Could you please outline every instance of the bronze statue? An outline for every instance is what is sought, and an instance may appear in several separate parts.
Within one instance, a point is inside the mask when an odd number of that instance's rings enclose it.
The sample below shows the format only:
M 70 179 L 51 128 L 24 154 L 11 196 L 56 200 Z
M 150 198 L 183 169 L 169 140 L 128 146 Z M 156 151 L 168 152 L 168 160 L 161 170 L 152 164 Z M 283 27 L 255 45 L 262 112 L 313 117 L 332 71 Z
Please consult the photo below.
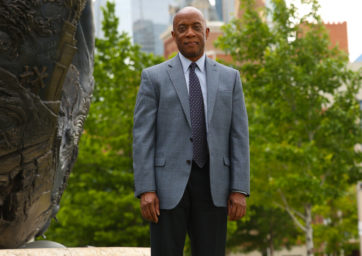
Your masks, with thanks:
M 50 221 L 57 213 L 61 196 L 65 188 L 68 177 L 77 156 L 78 143 L 89 108 L 94 83 L 92 74 L 93 67 L 94 34 L 92 15 L 91 0 L 0 0 L 0 235 L 0 248 L 16 248 L 44 232 L 49 225 Z

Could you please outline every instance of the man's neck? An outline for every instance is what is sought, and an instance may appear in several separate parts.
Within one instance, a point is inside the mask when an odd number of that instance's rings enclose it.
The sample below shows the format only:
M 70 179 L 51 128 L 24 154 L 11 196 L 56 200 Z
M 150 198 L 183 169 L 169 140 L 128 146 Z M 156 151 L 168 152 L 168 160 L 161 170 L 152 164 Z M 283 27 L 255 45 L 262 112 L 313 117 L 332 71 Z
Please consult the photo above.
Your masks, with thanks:
M 205 53 L 203 53 L 199 56 L 195 57 L 187 57 L 180 52 L 178 53 L 183 56 L 185 58 L 191 61 L 192 62 L 196 62 L 197 61 L 205 55 Z

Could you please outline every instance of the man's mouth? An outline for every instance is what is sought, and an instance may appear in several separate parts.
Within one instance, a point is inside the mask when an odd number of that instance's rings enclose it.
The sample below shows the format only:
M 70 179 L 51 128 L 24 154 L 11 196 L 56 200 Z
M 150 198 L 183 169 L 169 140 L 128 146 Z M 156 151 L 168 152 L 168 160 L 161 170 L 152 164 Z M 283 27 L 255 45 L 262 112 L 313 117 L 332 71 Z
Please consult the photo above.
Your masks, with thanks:
M 185 42 L 185 45 L 199 45 L 199 43 L 197 42 Z

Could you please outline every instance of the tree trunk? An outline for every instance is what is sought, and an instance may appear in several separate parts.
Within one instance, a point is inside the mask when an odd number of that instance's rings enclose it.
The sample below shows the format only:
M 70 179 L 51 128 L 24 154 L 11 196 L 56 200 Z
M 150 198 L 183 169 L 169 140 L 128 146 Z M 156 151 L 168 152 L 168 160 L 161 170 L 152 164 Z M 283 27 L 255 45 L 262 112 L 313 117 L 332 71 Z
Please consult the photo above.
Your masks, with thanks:
M 270 234 L 269 245 L 269 256 L 273 256 L 274 254 L 274 247 L 273 242 L 274 244 L 273 235 L 273 227 L 270 221 L 270 226 L 269 226 L 270 228 L 269 233 L 270 231 L 269 236 Z
M 313 234 L 312 221 L 312 209 L 311 205 L 306 205 L 305 208 L 306 223 L 305 227 L 306 241 L 307 256 L 313 256 L 314 254 Z
M 269 247 L 269 255 L 272 256 L 274 255 L 274 249 L 273 240 L 271 240 Z

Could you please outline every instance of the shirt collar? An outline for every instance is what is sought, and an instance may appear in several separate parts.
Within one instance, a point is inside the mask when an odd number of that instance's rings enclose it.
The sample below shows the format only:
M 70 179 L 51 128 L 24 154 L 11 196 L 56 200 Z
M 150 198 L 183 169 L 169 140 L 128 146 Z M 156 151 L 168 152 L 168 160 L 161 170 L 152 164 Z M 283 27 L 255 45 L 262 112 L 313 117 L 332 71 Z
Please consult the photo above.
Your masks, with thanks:
M 181 62 L 182 64 L 183 69 L 184 73 L 186 73 L 189 67 L 192 62 L 191 60 L 190 60 L 185 57 L 179 52 L 178 54 Z M 206 57 L 205 52 L 196 62 L 197 65 L 199 69 L 202 73 L 205 71 L 205 63 Z

